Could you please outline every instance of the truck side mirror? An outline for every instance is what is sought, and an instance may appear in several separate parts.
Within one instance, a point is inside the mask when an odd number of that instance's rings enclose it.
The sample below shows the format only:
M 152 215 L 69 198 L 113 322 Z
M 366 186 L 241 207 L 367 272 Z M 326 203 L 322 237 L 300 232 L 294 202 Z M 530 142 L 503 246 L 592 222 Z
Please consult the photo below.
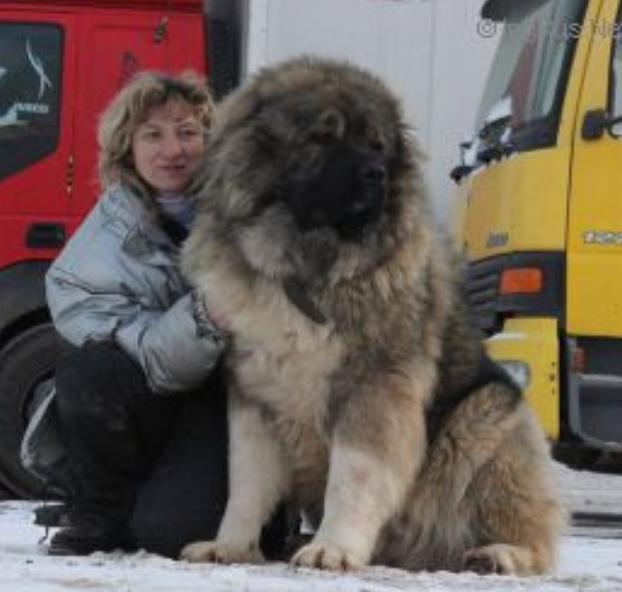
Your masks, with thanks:
M 458 165 L 452 169 L 449 174 L 450 178 L 457 184 L 459 184 L 463 177 L 467 176 L 473 169 L 473 166 L 462 165 Z
M 604 110 L 599 109 L 586 112 L 583 121 L 581 133 L 584 140 L 591 141 L 601 139 L 605 131 L 608 131 L 610 135 L 616 138 L 622 137 L 622 116 L 611 116 Z
M 622 116 L 616 116 L 610 120 L 608 128 L 611 135 L 615 138 L 622 138 Z

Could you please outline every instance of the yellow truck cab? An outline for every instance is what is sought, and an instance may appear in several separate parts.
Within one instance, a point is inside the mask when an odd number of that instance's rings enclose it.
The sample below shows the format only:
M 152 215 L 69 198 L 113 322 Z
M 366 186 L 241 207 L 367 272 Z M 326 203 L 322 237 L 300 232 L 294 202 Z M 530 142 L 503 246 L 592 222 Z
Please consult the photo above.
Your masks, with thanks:
M 609 465 L 622 470 L 622 0 L 488 0 L 482 7 L 481 31 L 499 30 L 501 36 L 481 102 L 473 139 L 461 145 L 461 163 L 451 173 L 459 188 L 456 227 L 460 228 L 459 239 L 468 259 L 468 295 L 479 323 L 488 336 L 489 350 L 522 385 L 552 443 L 555 457 L 575 467 Z

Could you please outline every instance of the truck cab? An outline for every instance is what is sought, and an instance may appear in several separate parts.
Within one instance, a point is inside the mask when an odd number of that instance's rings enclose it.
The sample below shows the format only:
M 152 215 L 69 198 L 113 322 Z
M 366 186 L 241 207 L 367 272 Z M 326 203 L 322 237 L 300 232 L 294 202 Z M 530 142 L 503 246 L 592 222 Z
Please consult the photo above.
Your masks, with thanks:
M 468 259 L 468 295 L 479 323 L 486 333 L 489 350 L 520 383 L 553 444 L 554 457 L 576 467 L 622 467 L 622 22 L 620 0 L 488 0 L 482 7 L 482 21 L 500 32 L 499 44 L 483 95 L 472 139 L 461 146 L 461 161 L 451 174 L 459 185 L 456 226 L 459 244 Z
M 139 70 L 150 69 L 174 72 L 191 69 L 206 75 L 208 67 L 208 29 L 202 0 L 61 0 L 46 2 L 22 1 L 0 3 L 0 484 L 17 496 L 27 497 L 41 494 L 41 485 L 20 468 L 18 450 L 25 424 L 37 401 L 38 386 L 52 374 L 55 361 L 64 347 L 52 327 L 46 306 L 43 279 L 48 266 L 98 198 L 96 128 L 99 114 L 118 89 Z M 224 59 L 224 48 L 220 48 L 219 59 Z

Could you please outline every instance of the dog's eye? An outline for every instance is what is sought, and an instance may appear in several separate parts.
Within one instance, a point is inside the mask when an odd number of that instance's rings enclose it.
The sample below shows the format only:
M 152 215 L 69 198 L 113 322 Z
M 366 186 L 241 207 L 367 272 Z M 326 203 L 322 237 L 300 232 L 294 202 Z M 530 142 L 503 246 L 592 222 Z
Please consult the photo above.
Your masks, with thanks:
M 346 120 L 342 113 L 336 109 L 330 108 L 320 114 L 317 118 L 310 131 L 310 137 L 311 141 L 325 145 L 333 142 L 342 138 L 345 132 L 346 126 Z
M 310 135 L 309 140 L 314 143 L 325 145 L 329 144 L 336 140 L 335 134 L 330 131 L 324 130 L 314 130 Z

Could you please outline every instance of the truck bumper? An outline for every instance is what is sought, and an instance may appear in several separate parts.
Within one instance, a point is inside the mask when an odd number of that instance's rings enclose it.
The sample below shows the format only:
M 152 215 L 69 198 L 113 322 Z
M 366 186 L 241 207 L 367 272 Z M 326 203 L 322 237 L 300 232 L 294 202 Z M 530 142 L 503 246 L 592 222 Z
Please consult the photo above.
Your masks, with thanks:
M 559 438 L 560 432 L 559 346 L 558 323 L 554 318 L 520 318 L 506 320 L 503 326 L 503 330 L 486 340 L 486 346 L 491 357 L 500 363 L 517 381 L 523 389 L 525 396 L 538 418 L 548 437 L 555 441 Z
M 622 453 L 622 370 L 618 364 L 603 368 L 602 373 L 587 373 L 573 367 L 570 359 L 568 365 L 570 369 L 568 384 L 568 422 L 570 431 L 589 447 L 603 451 L 617 453 Z M 570 358 L 577 349 L 576 339 L 568 338 L 568 348 Z M 616 373 L 605 373 L 607 369 Z

